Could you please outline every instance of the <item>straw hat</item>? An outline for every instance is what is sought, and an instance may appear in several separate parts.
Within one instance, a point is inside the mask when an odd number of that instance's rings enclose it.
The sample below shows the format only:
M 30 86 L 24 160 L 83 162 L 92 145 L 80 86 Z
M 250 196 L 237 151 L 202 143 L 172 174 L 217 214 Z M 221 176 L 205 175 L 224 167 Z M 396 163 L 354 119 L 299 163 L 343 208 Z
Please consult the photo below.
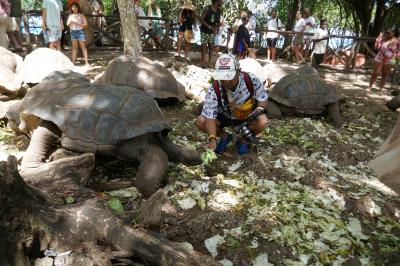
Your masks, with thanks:
M 191 0 L 186 0 L 181 8 L 182 9 L 186 9 L 190 10 L 195 11 L 196 7 L 193 5 Z

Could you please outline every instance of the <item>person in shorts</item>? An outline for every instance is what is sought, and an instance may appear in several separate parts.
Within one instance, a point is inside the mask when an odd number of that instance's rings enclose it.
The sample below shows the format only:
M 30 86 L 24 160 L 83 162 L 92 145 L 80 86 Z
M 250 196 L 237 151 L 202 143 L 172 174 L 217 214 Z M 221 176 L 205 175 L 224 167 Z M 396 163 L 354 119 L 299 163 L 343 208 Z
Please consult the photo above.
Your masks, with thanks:
M 61 51 L 61 46 L 60 39 L 61 41 L 62 32 L 64 29 L 61 13 L 63 10 L 63 6 L 61 0 L 43 0 L 42 11 L 42 28 L 43 32 L 47 34 L 49 42 L 49 48 L 54 49 Z
M 10 23 L 7 32 L 8 37 L 11 43 L 13 44 L 15 51 L 22 51 L 22 38 L 20 32 L 20 27 L 22 14 L 21 1 L 19 0 L 12 0 L 11 2 Z
M 85 61 L 85 65 L 89 65 L 88 60 L 88 53 L 86 47 L 86 43 L 85 45 L 86 38 L 84 30 L 88 25 L 87 18 L 81 13 L 81 9 L 78 3 L 73 3 L 71 6 L 71 13 L 68 18 L 67 25 L 70 29 L 72 48 L 72 61 L 75 65 L 77 55 L 78 43 L 82 51 Z
M 163 28 L 161 24 L 161 20 L 160 20 L 155 19 L 150 21 L 149 25 L 150 29 L 150 35 L 152 36 L 153 40 L 153 48 L 160 48 L 161 38 L 163 32 Z M 162 15 L 160 7 L 157 4 L 156 0 L 151 0 L 150 5 L 148 11 L 148 17 L 151 17 L 162 18 Z
M 221 13 L 222 0 L 212 0 L 212 4 L 206 7 L 203 12 L 200 18 L 201 28 L 200 26 L 201 38 L 201 64 L 202 68 L 206 68 L 206 63 L 205 58 L 207 45 L 208 47 L 208 64 L 210 64 L 212 57 L 213 48 L 215 41 L 215 35 L 220 27 Z
M 328 43 L 328 36 L 327 23 L 326 19 L 322 19 L 320 22 L 320 28 L 315 31 L 313 42 L 314 42 L 313 55 L 313 66 L 317 69 L 322 62 L 323 62 L 324 56 L 325 55 Z
M 305 30 L 304 31 L 305 33 L 309 33 L 314 34 L 315 30 L 316 22 L 314 17 L 310 15 L 310 13 L 309 9 L 305 8 L 303 13 L 304 13 Z M 306 35 L 304 36 L 303 47 L 303 55 L 304 59 L 308 59 L 310 55 L 310 51 L 312 50 L 312 46 L 313 42 L 312 43 L 313 36 Z
M 276 45 L 278 41 L 279 35 L 279 34 L 280 33 L 267 31 L 266 37 L 267 39 L 267 44 L 269 52 L 269 58 L 270 60 L 275 61 L 276 51 Z M 282 23 L 280 19 L 278 18 L 276 9 L 271 10 L 271 16 L 268 21 L 267 30 L 281 30 L 282 28 Z
M 301 54 L 301 49 L 303 42 L 303 33 L 305 29 L 305 22 L 303 18 L 302 17 L 302 11 L 298 10 L 296 13 L 296 22 L 293 31 L 298 33 L 294 35 L 292 43 L 292 47 L 295 54 L 297 65 L 301 60 L 302 62 L 303 58 Z
M 184 51 L 186 60 L 190 61 L 189 57 L 188 56 L 191 40 L 193 37 L 193 25 L 195 22 L 195 13 L 194 13 L 196 8 L 192 3 L 190 0 L 186 0 L 184 4 L 181 8 L 181 11 L 179 17 L 179 21 L 180 25 L 179 29 L 177 45 L 177 49 L 176 56 L 180 57 L 180 53 L 182 44 L 182 41 L 185 40 L 185 46 Z
M 400 62 L 400 54 L 399 31 L 398 26 L 394 25 L 390 28 L 386 28 L 384 32 L 381 32 L 377 39 L 376 38 L 375 47 L 379 51 L 374 59 L 374 63 L 373 72 L 371 76 L 369 84 L 368 91 L 373 91 L 373 86 L 378 76 L 381 75 L 381 78 L 379 86 L 378 94 L 381 94 L 391 70 L 394 66 Z

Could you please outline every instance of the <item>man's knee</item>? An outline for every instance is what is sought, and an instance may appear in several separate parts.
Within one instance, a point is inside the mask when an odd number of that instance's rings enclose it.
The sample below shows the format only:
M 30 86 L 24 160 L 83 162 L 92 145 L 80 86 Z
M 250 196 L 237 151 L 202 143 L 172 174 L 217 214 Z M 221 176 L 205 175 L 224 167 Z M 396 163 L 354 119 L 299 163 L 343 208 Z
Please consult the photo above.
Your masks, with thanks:
M 259 116 L 257 120 L 259 125 L 260 125 L 261 129 L 263 129 L 267 126 L 268 122 L 268 119 L 266 115 L 264 114 L 263 114 Z
M 266 115 L 264 114 L 263 114 L 259 116 L 256 121 L 255 121 L 251 124 L 251 128 L 258 134 L 258 133 L 263 131 L 266 127 L 268 123 L 268 119 Z
M 196 127 L 201 130 L 204 131 L 205 129 L 205 117 L 201 115 L 197 117 L 195 123 Z

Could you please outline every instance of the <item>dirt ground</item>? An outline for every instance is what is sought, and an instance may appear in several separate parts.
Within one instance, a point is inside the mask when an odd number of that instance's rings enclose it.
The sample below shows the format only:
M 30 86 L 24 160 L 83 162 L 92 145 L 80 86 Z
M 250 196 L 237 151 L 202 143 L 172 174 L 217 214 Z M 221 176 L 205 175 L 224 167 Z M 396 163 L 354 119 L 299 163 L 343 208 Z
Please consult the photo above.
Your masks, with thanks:
M 365 91 L 369 77 L 369 70 L 345 71 L 334 69 L 321 69 L 320 75 L 338 86 L 338 94 L 343 95 L 346 101 L 343 111 L 343 128 L 334 128 L 324 117 L 287 117 L 280 120 L 270 120 L 268 127 L 261 135 L 259 143 L 253 146 L 249 155 L 239 156 L 234 145 L 216 159 L 197 167 L 171 164 L 168 174 L 169 183 L 165 189 L 168 196 L 162 210 L 163 216 L 162 222 L 151 228 L 173 241 L 190 243 L 195 250 L 212 255 L 224 265 L 394 265 L 400 262 L 400 200 L 394 193 L 378 181 L 367 165 L 392 129 L 398 114 L 390 111 L 383 105 L 390 97 L 390 90 L 384 91 L 382 95 Z M 163 113 L 174 129 L 170 135 L 174 142 L 194 147 L 202 153 L 208 137 L 197 131 L 194 125 L 196 102 L 189 100 L 176 106 L 162 108 Z M 127 180 L 135 174 L 135 166 L 119 161 L 99 159 L 93 178 L 97 182 L 108 182 L 114 180 Z M 118 197 L 132 226 L 139 227 L 147 226 L 136 215 L 144 200 L 139 193 L 116 194 L 99 192 L 99 196 L 107 200 Z M 2 125 L 0 137 L 3 151 L 14 155 L 25 148 L 28 140 L 24 137 L 16 137 Z M 90 53 L 92 69 L 87 76 L 91 78 L 102 71 L 107 63 L 122 51 L 98 51 Z M 143 54 L 152 59 L 160 60 L 166 57 L 172 57 L 172 53 L 154 52 Z M 80 200 L 73 192 L 64 196 L 69 204 Z M 346 75 L 354 74 L 358 77 L 347 80 Z M 192 62 L 199 65 L 197 52 Z

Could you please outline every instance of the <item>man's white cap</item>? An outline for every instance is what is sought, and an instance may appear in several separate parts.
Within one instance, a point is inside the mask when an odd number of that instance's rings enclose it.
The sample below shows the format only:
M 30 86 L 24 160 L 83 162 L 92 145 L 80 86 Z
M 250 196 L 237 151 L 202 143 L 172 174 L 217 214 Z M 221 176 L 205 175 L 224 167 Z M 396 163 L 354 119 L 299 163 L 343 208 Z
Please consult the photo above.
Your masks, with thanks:
M 240 69 L 240 65 L 238 61 L 233 54 L 223 54 L 217 59 L 215 67 L 215 75 L 214 79 L 217 80 L 231 80 L 235 77 L 236 71 Z

